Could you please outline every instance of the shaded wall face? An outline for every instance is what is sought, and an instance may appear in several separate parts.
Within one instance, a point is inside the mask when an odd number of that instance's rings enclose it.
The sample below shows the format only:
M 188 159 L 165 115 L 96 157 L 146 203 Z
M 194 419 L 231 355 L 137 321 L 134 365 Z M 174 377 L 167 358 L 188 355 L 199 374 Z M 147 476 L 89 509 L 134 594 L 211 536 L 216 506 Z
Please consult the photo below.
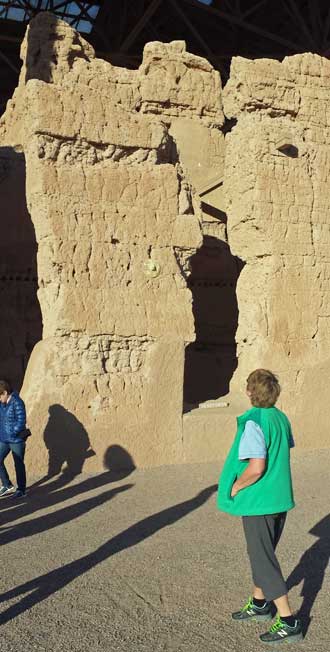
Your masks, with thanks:
M 220 79 L 207 62 L 205 68 L 209 78 L 203 87 L 209 99 L 210 105 L 202 115 L 198 110 L 197 101 L 199 88 L 197 84 L 194 102 L 190 97 L 189 118 L 182 109 L 175 114 L 173 107 L 165 110 L 158 98 L 158 111 L 162 110 L 171 121 L 170 132 L 176 143 L 181 160 L 187 176 L 201 198 L 203 245 L 190 260 L 190 271 L 187 281 L 193 297 L 193 310 L 196 337 L 194 342 L 186 346 L 185 359 L 184 388 L 184 410 L 190 410 L 192 405 L 199 404 L 210 399 L 215 399 L 228 393 L 230 382 L 237 364 L 235 336 L 238 322 L 238 308 L 236 294 L 236 283 L 242 266 L 241 261 L 232 255 L 228 244 L 226 224 L 227 220 L 222 189 L 224 171 L 225 141 L 222 129 L 224 118 L 222 110 Z M 171 70 L 173 77 L 180 77 L 180 62 Z M 194 77 L 191 77 L 191 87 L 193 88 Z M 174 82 L 172 88 L 166 91 L 170 93 L 175 87 Z M 154 110 L 157 98 L 153 97 Z
M 330 139 L 325 86 L 330 73 L 330 63 L 316 56 L 304 55 L 285 60 L 283 64 L 248 62 L 233 67 L 233 77 L 227 88 L 226 108 L 238 117 L 237 125 L 227 139 L 226 177 L 225 182 L 228 206 L 229 241 L 233 251 L 247 262 L 238 282 L 238 297 L 241 317 L 237 334 L 239 353 L 237 384 L 243 383 L 248 373 L 255 367 L 269 367 L 279 374 L 284 391 L 280 403 L 286 408 L 301 434 L 302 445 L 328 445 L 326 434 L 328 414 L 323 383 L 327 384 L 330 361 L 328 348 L 330 286 L 328 244 L 330 234 L 328 181 L 330 173 L 329 156 Z M 315 422 L 320 419 L 320 426 L 316 435 Z
M 10 147 L 0 147 L 0 210 L 1 218 L 0 265 L 1 318 L 0 323 L 0 341 L 1 377 L 8 378 L 18 390 L 21 386 L 29 358 L 34 346 L 42 338 L 42 320 L 37 294 L 38 285 L 36 256 L 37 248 L 34 228 L 26 204 L 25 177 L 25 156 Z

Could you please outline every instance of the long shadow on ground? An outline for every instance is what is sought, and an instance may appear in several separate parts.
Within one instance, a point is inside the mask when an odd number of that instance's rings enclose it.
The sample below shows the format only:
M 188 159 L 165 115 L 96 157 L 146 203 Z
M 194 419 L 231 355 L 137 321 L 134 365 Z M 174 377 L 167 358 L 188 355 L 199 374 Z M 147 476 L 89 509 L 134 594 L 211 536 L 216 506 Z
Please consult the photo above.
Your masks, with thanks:
M 121 474 L 108 471 L 86 479 L 74 485 L 59 490 L 57 481 L 44 486 L 42 490 L 28 496 L 28 501 L 19 504 L 15 503 L 9 498 L 3 498 L 0 503 L 1 509 L 0 516 L 1 526 L 30 515 L 40 510 L 47 509 L 55 505 L 71 499 L 82 494 L 101 487 L 124 478 L 131 472 L 126 471 Z M 1 542 L 1 530 L 0 532 L 0 544 Z
M 134 486 L 133 484 L 127 484 L 106 491 L 99 495 L 92 497 L 51 513 L 48 513 L 37 518 L 12 526 L 4 531 L 0 531 L 0 546 L 20 539 L 29 537 L 54 528 L 80 517 L 86 514 L 90 511 L 98 507 L 111 499 L 117 494 L 126 491 Z
M 307 632 L 312 619 L 311 614 L 317 597 L 322 587 L 325 573 L 329 567 L 330 549 L 330 513 L 316 524 L 309 532 L 319 539 L 304 553 L 296 567 L 292 572 L 287 580 L 288 590 L 302 582 L 303 582 L 301 593 L 303 597 L 303 601 L 296 617 L 301 618 L 305 635 Z
M 110 470 L 95 476 L 86 479 L 76 484 L 66 487 L 77 475 L 70 467 L 50 481 L 48 475 L 38 481 L 29 488 L 27 501 L 20 503 L 5 497 L 0 500 L 1 513 L 0 518 L 0 523 L 2 527 L 6 524 L 32 514 L 40 510 L 46 509 L 82 494 L 123 479 L 132 473 L 135 467 L 133 460 L 127 450 L 118 445 L 112 445 L 106 450 L 104 458 L 104 466 Z M 66 509 L 67 517 L 64 522 L 70 520 L 70 514 L 74 514 L 71 508 Z M 32 534 L 42 530 L 36 528 L 36 531 L 30 530 Z M 3 543 L 0 530 L 0 544 Z M 88 511 L 88 501 L 86 501 L 86 511 Z M 61 509 L 62 517 L 65 512 Z M 80 504 L 78 511 L 82 509 Z M 22 536 L 28 536 L 27 532 Z
M 144 519 L 131 526 L 98 548 L 93 552 L 48 573 L 38 577 L 2 594 L 0 598 L 2 602 L 29 593 L 16 604 L 11 606 L 0 614 L 0 624 L 5 624 L 32 607 L 60 590 L 79 576 L 84 574 L 100 563 L 122 550 L 135 546 L 161 529 L 174 523 L 204 504 L 217 489 L 217 485 L 212 485 L 202 491 L 192 498 Z

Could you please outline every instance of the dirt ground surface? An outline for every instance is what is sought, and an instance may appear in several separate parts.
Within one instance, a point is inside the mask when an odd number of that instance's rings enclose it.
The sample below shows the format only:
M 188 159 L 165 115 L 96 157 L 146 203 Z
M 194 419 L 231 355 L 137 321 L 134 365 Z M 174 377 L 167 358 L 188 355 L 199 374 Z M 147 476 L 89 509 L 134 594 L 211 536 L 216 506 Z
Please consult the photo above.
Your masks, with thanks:
M 265 625 L 232 623 L 230 612 L 241 607 L 249 595 L 251 582 L 240 520 L 216 511 L 215 493 L 221 463 L 210 464 L 163 467 L 144 471 L 138 470 L 120 479 L 113 477 L 110 472 L 91 477 L 80 475 L 69 483 L 64 476 L 31 487 L 26 501 L 18 503 L 9 498 L 2 498 L 0 503 L 1 517 L 1 646 L 6 652 L 59 651 L 84 652 L 88 650 L 150 652 L 176 651 L 185 652 L 254 651 L 267 647 L 258 641 L 258 635 L 265 630 Z M 293 453 L 293 469 L 297 507 L 291 512 L 277 553 L 290 587 L 292 606 L 303 618 L 306 635 L 304 642 L 295 644 L 295 651 L 328 652 L 330 643 L 329 597 L 330 579 L 329 450 L 304 453 L 298 450 Z

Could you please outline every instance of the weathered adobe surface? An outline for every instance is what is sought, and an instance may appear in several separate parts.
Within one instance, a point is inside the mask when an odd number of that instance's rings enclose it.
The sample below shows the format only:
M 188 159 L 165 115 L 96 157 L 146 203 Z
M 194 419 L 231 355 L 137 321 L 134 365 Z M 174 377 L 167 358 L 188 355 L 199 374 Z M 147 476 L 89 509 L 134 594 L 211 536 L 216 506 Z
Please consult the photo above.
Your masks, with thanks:
M 317 55 L 305 54 L 287 58 L 281 63 L 267 60 L 250 61 L 239 58 L 233 60 L 230 79 L 224 91 L 224 109 L 227 117 L 237 119 L 237 123 L 226 139 L 225 190 L 227 204 L 229 241 L 233 252 L 247 262 L 238 281 L 239 324 L 237 334 L 239 365 L 232 384 L 233 390 L 243 383 L 249 371 L 258 366 L 270 367 L 280 374 L 284 392 L 280 405 L 287 409 L 293 421 L 298 441 L 303 447 L 328 446 L 329 403 L 328 398 L 330 359 L 330 256 L 329 252 L 330 230 L 329 210 L 330 206 L 329 182 L 330 170 L 330 61 Z
M 301 447 L 327 446 L 327 402 L 329 287 L 327 194 L 329 129 L 327 101 L 330 63 L 315 55 L 298 55 L 282 62 L 233 60 L 231 78 L 224 91 L 225 115 L 237 122 L 225 139 L 221 129 L 224 121 L 219 78 L 207 61 L 186 53 L 182 43 L 148 45 L 139 71 L 126 71 L 96 59 L 90 46 L 65 24 L 43 13 L 32 22 L 22 49 L 23 63 L 20 83 L 0 125 L 1 145 L 25 153 L 27 203 L 38 241 L 38 293 L 43 319 L 43 338 L 31 355 L 23 389 L 34 437 L 29 447 L 31 473 L 47 469 L 47 450 L 41 441 L 46 428 L 48 450 L 68 435 L 60 430 L 61 416 L 52 423 L 52 416 L 62 405 L 71 425 L 84 433 L 85 471 L 100 469 L 109 446 L 120 443 L 140 466 L 187 460 L 204 460 L 223 456 L 234 426 L 234 409 L 227 415 L 198 419 L 182 432 L 182 406 L 184 347 L 195 338 L 191 294 L 186 285 L 190 260 L 202 243 L 202 234 L 230 243 L 231 253 L 246 263 L 238 282 L 239 325 L 237 335 L 239 365 L 232 381 L 233 406 L 251 368 L 269 366 L 280 375 L 284 390 L 280 404 L 289 411 Z M 228 214 L 228 241 L 225 222 L 201 212 L 197 193 L 209 188 L 208 202 Z M 95 455 L 89 454 L 86 432 Z M 218 184 L 224 173 L 224 194 Z
M 94 58 L 93 49 L 67 25 L 43 13 L 30 24 L 22 49 L 23 64 L 19 85 L 0 124 L 1 145 L 24 152 L 26 163 L 26 197 L 38 244 L 38 294 L 43 320 L 43 336 L 31 355 L 22 392 L 28 408 L 30 426 L 34 434 L 28 449 L 30 473 L 47 471 L 48 451 L 64 448 L 68 434 L 52 416 L 62 405 L 62 415 L 74 415 L 77 431 L 74 441 L 79 448 L 79 428 L 86 452 L 86 432 L 95 455 L 86 453 L 85 472 L 101 469 L 108 448 L 115 443 L 123 447 L 140 467 L 183 460 L 182 425 L 184 346 L 195 339 L 191 294 L 186 281 L 190 258 L 202 242 L 199 203 L 187 178 L 170 128 L 179 115 L 204 130 L 223 122 L 218 76 L 207 61 L 186 53 L 182 43 L 148 45 L 140 71 L 126 71 Z M 42 440 L 46 428 L 47 449 Z

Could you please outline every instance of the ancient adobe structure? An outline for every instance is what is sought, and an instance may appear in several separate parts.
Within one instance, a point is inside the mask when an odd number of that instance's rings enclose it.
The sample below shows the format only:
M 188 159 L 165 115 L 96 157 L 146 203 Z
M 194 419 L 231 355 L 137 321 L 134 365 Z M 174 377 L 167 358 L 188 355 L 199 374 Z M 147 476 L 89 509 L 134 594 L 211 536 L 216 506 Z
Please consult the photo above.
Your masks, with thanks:
M 48 469 L 49 434 L 65 448 L 75 443 L 75 427 L 85 427 L 85 471 L 101 470 L 108 447 L 115 444 L 125 448 L 139 466 L 222 457 L 232 435 L 233 413 L 200 418 L 183 417 L 184 408 L 231 392 L 234 402 L 250 369 L 267 365 L 279 373 L 285 390 L 281 403 L 289 412 L 302 447 L 327 446 L 328 322 L 330 318 L 328 244 L 330 221 L 328 212 L 329 128 L 328 106 L 330 62 L 315 55 L 299 55 L 280 62 L 234 60 L 230 79 L 221 97 L 220 78 L 207 61 L 187 53 L 183 43 L 150 43 L 145 50 L 143 63 L 138 71 L 123 70 L 95 58 L 92 47 L 66 24 L 42 13 L 31 22 L 22 49 L 23 64 L 19 85 L 0 123 L 0 184 L 3 230 L 1 249 L 2 295 L 13 316 L 1 323 L 2 375 L 14 373 L 18 381 L 32 349 L 22 388 L 34 437 L 28 450 L 33 473 Z

